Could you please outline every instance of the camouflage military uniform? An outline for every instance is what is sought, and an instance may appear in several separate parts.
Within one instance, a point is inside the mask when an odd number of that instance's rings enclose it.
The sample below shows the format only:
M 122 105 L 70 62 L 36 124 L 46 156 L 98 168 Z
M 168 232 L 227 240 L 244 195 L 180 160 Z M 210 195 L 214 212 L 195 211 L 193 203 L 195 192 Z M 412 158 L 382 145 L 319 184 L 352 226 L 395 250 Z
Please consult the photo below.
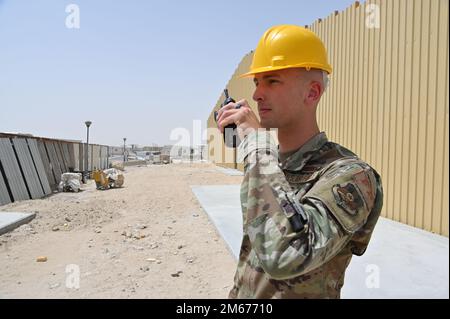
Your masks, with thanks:
M 277 147 L 268 132 L 259 131 L 249 134 L 241 143 L 238 154 L 245 165 L 245 175 L 241 188 L 241 202 L 243 214 L 243 235 L 238 265 L 230 298 L 340 298 L 340 290 L 344 282 L 344 274 L 353 254 L 360 256 L 365 252 L 382 207 L 382 189 L 380 177 L 376 171 L 350 151 L 339 145 L 328 141 L 325 133 L 319 133 L 283 162 L 279 162 Z

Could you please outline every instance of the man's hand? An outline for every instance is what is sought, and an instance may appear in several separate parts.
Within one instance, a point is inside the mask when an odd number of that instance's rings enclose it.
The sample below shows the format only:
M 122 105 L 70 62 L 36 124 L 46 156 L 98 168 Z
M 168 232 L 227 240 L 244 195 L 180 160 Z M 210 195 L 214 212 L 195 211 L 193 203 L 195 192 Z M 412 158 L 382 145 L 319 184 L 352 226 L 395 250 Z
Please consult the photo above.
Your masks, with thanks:
M 225 126 L 235 123 L 237 126 L 237 131 L 240 139 L 243 140 L 245 136 L 249 134 L 253 131 L 261 127 L 258 119 L 255 114 L 251 109 L 247 101 L 244 99 L 234 103 L 230 103 L 219 109 L 217 118 L 217 122 L 219 130 L 223 133 Z

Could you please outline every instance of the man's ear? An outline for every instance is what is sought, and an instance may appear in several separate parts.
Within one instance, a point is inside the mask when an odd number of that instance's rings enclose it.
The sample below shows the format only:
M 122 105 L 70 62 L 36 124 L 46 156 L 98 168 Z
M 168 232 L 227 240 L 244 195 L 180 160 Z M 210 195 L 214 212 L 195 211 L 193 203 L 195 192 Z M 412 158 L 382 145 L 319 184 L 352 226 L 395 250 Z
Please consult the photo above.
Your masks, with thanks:
M 323 92 L 323 88 L 319 81 L 312 81 L 308 92 L 307 99 L 310 102 L 318 102 Z

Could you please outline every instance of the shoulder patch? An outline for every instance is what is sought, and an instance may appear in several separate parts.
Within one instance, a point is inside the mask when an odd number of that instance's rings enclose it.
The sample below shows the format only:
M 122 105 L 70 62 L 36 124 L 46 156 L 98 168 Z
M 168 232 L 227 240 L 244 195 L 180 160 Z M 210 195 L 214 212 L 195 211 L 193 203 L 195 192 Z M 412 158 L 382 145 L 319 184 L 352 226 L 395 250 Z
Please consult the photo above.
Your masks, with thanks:
M 321 201 L 328 209 L 331 214 L 347 232 L 354 233 L 364 225 L 373 207 L 373 200 L 375 192 L 374 184 L 372 180 L 372 175 L 367 167 L 357 159 L 342 159 L 332 163 L 311 189 L 304 195 L 303 200 L 309 197 Z
M 352 183 L 347 183 L 343 184 L 337 184 L 332 187 L 332 191 L 334 195 L 337 205 L 343 209 L 343 210 L 352 215 L 356 215 L 358 212 L 358 210 L 364 206 L 364 202 L 356 186 Z

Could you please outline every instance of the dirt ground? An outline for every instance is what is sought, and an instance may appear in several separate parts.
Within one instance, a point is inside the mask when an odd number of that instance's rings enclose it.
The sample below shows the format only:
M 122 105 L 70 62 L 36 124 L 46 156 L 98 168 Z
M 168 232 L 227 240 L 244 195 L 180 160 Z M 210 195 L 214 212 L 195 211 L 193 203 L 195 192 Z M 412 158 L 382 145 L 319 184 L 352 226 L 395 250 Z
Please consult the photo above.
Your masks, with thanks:
M 185 163 L 184 164 L 150 165 L 143 167 L 130 167 L 126 169 L 124 188 L 102 191 L 96 189 L 93 180 L 83 186 L 84 190 L 78 193 L 58 193 L 43 199 L 24 201 L 1 206 L 0 211 L 19 212 L 38 212 L 35 219 L 7 234 L 0 236 L 0 298 L 226 298 L 232 285 L 236 263 L 223 240 L 191 191 L 190 185 L 239 184 L 243 176 L 227 176 L 210 163 Z M 47 262 L 36 262 L 39 256 L 47 256 Z

